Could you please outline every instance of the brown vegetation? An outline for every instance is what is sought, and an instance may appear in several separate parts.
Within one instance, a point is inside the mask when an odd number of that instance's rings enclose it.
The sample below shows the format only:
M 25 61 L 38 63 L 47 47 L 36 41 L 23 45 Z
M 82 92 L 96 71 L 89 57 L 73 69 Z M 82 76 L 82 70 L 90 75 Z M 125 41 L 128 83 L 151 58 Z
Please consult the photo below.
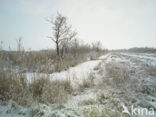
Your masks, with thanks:
M 51 103 L 62 104 L 66 102 L 68 97 L 68 95 L 72 93 L 72 87 L 70 83 L 70 81 L 53 81 L 53 82 L 47 77 L 45 76 L 44 78 L 43 76 L 39 78 L 38 77 L 33 79 L 32 83 L 28 84 L 28 83 L 25 76 L 13 73 L 9 73 L 4 71 L 0 71 L 1 74 L 0 79 L 0 100 L 6 101 L 11 99 L 19 104 L 24 106 L 32 104 L 32 102 L 36 102 L 35 101 L 43 103 Z

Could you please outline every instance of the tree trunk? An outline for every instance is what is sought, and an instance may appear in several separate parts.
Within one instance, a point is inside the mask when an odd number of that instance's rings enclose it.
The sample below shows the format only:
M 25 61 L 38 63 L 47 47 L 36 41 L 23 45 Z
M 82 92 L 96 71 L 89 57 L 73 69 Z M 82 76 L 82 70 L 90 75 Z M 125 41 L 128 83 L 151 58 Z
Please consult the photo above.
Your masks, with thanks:
M 64 52 L 64 47 L 62 47 L 61 52 L 61 58 L 63 58 Z
M 56 45 L 57 56 L 59 56 L 59 44 L 57 42 Z

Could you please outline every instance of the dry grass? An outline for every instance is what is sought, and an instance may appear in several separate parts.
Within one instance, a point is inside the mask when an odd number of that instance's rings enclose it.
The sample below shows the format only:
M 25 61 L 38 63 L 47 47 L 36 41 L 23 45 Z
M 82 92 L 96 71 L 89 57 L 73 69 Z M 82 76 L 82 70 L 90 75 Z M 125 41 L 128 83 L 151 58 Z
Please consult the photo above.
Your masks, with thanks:
M 51 82 L 48 77 L 46 80 L 45 78 L 43 78 L 36 80 L 31 84 L 31 88 L 34 95 L 38 97 L 39 102 L 46 103 L 53 103 L 62 104 L 66 102 L 68 98 L 68 94 L 71 94 L 72 92 L 72 87 L 70 83 L 70 81 L 55 81 Z
M 151 66 L 146 67 L 146 70 L 148 75 L 156 77 L 156 66 L 149 65 Z
M 0 75 L 1 73 L 0 78 L 0 99 L 3 100 L 7 100 L 9 96 L 8 92 L 9 94 L 9 88 L 8 84 L 12 83 L 11 82 L 11 78 L 9 81 L 9 78 L 8 78 L 6 73 L 0 70 Z
M 87 51 L 77 52 L 77 51 L 74 53 L 71 52 L 67 54 L 63 57 L 57 57 L 54 51 L 50 50 L 40 51 L 27 51 L 29 52 L 22 51 L 7 51 L 1 52 L 0 50 L 0 63 L 1 67 L 4 67 L 8 69 L 11 65 L 12 67 L 11 71 L 15 69 L 19 71 L 17 72 L 24 73 L 26 72 L 51 73 L 58 71 L 57 72 L 68 69 L 70 67 L 74 66 L 87 60 L 89 56 L 92 52 L 90 49 Z M 97 54 L 95 58 L 99 55 Z M 92 53 L 91 55 L 93 55 Z M 102 52 L 101 53 L 102 55 Z
M 90 99 L 83 100 L 78 103 L 79 106 L 86 105 L 95 105 L 97 103 L 95 99 L 90 98 Z
M 104 109 L 100 109 L 96 107 L 93 107 L 89 108 L 85 108 L 83 112 L 84 116 L 87 117 L 122 117 L 122 114 L 116 110 L 112 110 L 111 108 L 105 107 Z
M 4 101 L 6 101 L 10 99 L 11 99 L 17 102 L 18 104 L 23 105 L 29 105 L 33 99 L 33 98 L 28 88 L 28 86 L 25 76 L 21 75 L 13 74 L 15 73 L 10 73 L 3 71 L 1 71 L 0 82 L 0 99 Z
M 68 55 L 70 56 L 65 56 L 62 60 L 60 57 L 60 60 L 55 60 L 54 67 L 55 65 L 55 70 L 58 71 L 66 70 L 70 67 L 72 67 L 83 62 L 84 61 L 86 61 L 86 57 L 84 57 L 81 55 L 80 54 L 79 58 L 75 58 L 71 56 L 73 55 Z
M 68 98 L 69 94 L 73 93 L 72 92 L 72 87 L 70 83 L 70 81 L 55 81 L 51 82 L 49 78 L 47 77 L 36 78 L 31 84 L 28 84 L 28 83 L 25 76 L 13 73 L 9 73 L 4 71 L 0 71 L 0 100 L 5 101 L 12 99 L 12 100 L 16 102 L 20 105 L 25 106 L 33 104 L 31 103 L 37 101 L 37 102 L 46 103 L 51 103 L 62 104 L 66 102 Z
M 106 63 L 105 67 L 106 73 L 106 79 L 109 78 L 111 78 L 113 83 L 113 85 L 117 86 L 118 87 L 122 86 L 127 83 L 128 83 L 128 82 L 130 79 L 130 71 L 126 65 L 124 64 L 113 62 L 109 63 Z
M 36 79 L 30 84 L 30 88 L 32 92 L 32 94 L 36 97 L 39 102 L 46 103 L 53 103 L 62 104 L 66 102 L 68 98 L 69 94 L 71 94 L 73 90 L 69 80 L 63 81 L 49 81 L 51 80 L 47 77 L 48 78 L 42 77 L 38 79 Z
M 95 85 L 94 80 L 94 74 L 93 73 L 89 73 L 88 77 L 87 78 L 83 78 L 82 83 L 78 84 L 79 85 L 77 90 L 81 92 L 85 89 L 88 88 L 93 87 Z
M 101 71 L 99 70 L 104 69 L 106 73 L 104 76 L 103 81 L 97 88 L 97 90 L 102 89 L 102 91 L 98 93 L 97 94 L 97 99 L 100 104 L 110 104 L 108 105 L 112 108 L 116 108 L 119 112 L 121 105 L 118 103 L 122 103 L 121 102 L 129 106 L 133 104 L 137 104 L 135 103 L 139 101 L 137 100 L 143 100 L 140 104 L 141 107 L 145 107 L 146 104 L 149 107 L 147 108 L 152 107 L 150 104 L 144 102 L 146 101 L 143 101 L 147 99 L 143 98 L 146 96 L 144 95 L 151 95 L 155 94 L 155 87 L 156 85 L 153 83 L 152 82 L 149 86 L 148 82 L 145 81 L 147 80 L 139 80 L 138 76 L 136 75 L 131 75 L 131 70 L 128 65 L 126 67 L 125 63 L 121 63 L 111 62 L 105 64 L 105 69 L 101 67 L 100 67 L 96 70 Z M 147 73 L 153 73 L 154 68 L 150 68 L 150 71 Z M 145 70 L 145 68 L 142 69 Z M 109 93 L 106 92 L 110 91 L 109 92 Z M 149 66 L 148 67 L 149 69 Z M 110 89 L 112 90 L 109 90 Z

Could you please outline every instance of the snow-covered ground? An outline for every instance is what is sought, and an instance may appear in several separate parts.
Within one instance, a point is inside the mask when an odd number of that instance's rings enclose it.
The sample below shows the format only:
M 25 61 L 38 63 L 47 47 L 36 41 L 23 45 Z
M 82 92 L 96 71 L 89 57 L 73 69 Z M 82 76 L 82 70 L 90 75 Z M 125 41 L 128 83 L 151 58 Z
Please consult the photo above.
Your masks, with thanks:
M 87 78 L 89 74 L 93 71 L 94 67 L 96 67 L 101 60 L 95 60 L 91 61 L 88 61 L 78 65 L 74 67 L 72 67 L 65 71 L 52 73 L 53 74 L 49 74 L 49 76 L 52 81 L 55 80 L 60 80 L 58 81 L 66 80 L 70 80 L 73 87 L 77 87 L 76 86 L 80 81 L 80 84 L 82 80 Z M 42 76 L 48 75 L 43 73 L 42 74 L 36 73 L 26 73 L 27 78 L 30 83 L 32 79 L 32 78 L 37 75 Z
M 95 85 L 89 88 L 84 89 L 82 92 L 75 92 L 70 98 L 62 107 L 58 107 L 54 104 L 44 105 L 46 104 L 32 104 L 32 106 L 28 108 L 19 106 L 15 102 L 11 101 L 5 105 L 0 105 L 0 117 L 106 117 L 103 115 L 108 115 L 108 117 L 112 114 L 114 110 L 120 113 L 119 115 L 116 115 L 116 117 L 120 117 L 122 113 L 123 109 L 123 105 L 127 106 L 128 109 L 131 109 L 131 106 L 146 108 L 150 111 L 151 107 L 155 111 L 152 117 L 156 117 L 156 58 L 156 54 L 150 54 L 144 53 L 140 54 L 132 53 L 109 53 L 105 55 L 98 58 L 100 59 L 85 62 L 74 67 L 69 68 L 67 71 L 57 72 L 59 73 L 48 74 L 51 80 L 70 80 L 73 88 L 77 88 L 79 83 L 80 85 L 83 81 L 83 79 L 87 79 L 89 74 L 93 73 Z M 130 79 L 126 85 L 122 85 L 117 88 L 110 84 L 105 82 L 107 77 L 105 72 L 107 72 L 105 66 L 109 63 L 117 63 L 117 65 L 124 65 L 129 71 Z M 27 73 L 26 75 L 28 80 L 31 82 L 31 80 L 33 77 L 34 73 Z M 106 111 L 106 107 L 111 110 L 110 114 Z M 145 117 L 148 115 L 140 115 Z M 44 74 L 37 74 L 40 75 L 46 75 Z

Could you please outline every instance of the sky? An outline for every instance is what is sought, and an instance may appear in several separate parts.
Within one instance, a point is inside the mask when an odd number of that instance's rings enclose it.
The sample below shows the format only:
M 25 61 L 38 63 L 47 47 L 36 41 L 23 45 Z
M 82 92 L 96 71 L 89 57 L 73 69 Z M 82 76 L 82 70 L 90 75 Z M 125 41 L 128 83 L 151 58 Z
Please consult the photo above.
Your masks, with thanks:
M 100 41 L 104 48 L 111 49 L 121 49 L 135 47 L 156 47 L 156 0 L 0 0 L 0 39 L 3 43 L 3 49 L 8 50 L 9 46 L 14 51 L 17 47 L 16 40 L 20 37 L 22 37 L 22 42 L 25 50 L 35 50 L 55 48 L 55 44 L 47 37 L 52 35 L 51 28 L 51 24 L 45 20 L 56 16 L 56 12 L 58 11 L 69 19 L 67 20 L 78 33 L 77 37 L 85 43 L 91 44 L 93 42 Z

